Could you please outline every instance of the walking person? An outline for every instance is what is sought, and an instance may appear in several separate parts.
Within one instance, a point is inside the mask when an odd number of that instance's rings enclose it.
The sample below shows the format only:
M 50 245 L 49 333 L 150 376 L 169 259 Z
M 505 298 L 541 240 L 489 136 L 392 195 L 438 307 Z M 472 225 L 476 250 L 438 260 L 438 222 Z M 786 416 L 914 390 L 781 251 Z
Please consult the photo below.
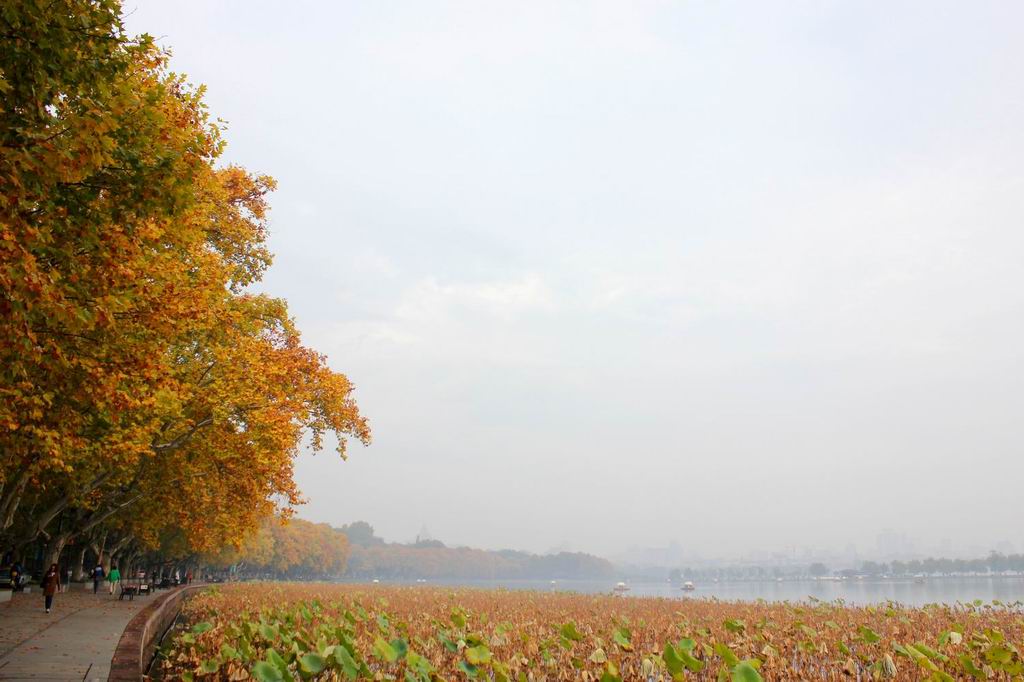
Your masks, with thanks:
M 50 613 L 54 597 L 60 586 L 60 578 L 58 566 L 55 562 L 50 567 L 44 576 L 41 583 L 44 595 L 46 613 Z
M 94 594 L 97 594 L 100 583 L 104 578 L 104 571 L 102 563 L 97 563 L 92 572 L 93 582 L 93 590 Z
M 121 578 L 119 570 L 116 565 L 112 565 L 111 569 L 108 575 L 107 579 L 109 583 L 109 592 L 111 595 L 114 593 L 115 585 L 120 582 L 120 578 Z

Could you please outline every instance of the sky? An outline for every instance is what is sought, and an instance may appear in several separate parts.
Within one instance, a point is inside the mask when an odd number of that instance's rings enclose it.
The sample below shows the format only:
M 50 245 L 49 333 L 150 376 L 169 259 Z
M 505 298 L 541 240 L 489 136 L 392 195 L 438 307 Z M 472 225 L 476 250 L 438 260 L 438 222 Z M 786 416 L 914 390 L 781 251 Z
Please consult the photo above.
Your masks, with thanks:
M 347 463 L 328 452 L 300 455 L 295 475 L 308 500 L 299 515 L 337 525 L 363 519 L 389 540 L 409 541 L 425 526 L 445 543 L 544 551 L 557 546 L 607 555 L 674 542 L 704 557 L 800 547 L 872 547 L 883 528 L 905 534 L 919 546 L 988 548 L 1007 540 L 1024 551 L 1020 496 L 1024 470 L 1024 164 L 1023 4 L 1007 2 L 493 2 L 125 0 L 127 27 L 173 49 L 172 68 L 207 86 L 206 103 L 227 124 L 225 161 L 274 176 L 270 246 L 277 256 L 262 289 L 287 299 L 305 340 L 356 384 L 356 396 L 374 431 L 371 447 L 353 446 Z

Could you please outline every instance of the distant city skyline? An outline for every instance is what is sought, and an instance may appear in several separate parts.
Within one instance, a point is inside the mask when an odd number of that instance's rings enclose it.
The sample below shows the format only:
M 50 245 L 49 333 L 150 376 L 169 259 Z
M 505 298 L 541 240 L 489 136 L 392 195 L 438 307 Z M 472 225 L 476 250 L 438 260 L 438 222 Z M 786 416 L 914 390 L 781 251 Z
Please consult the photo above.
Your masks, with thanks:
M 710 554 L 676 540 L 662 546 L 631 546 L 606 554 L 594 553 L 619 565 L 655 566 L 668 568 L 688 565 L 728 565 L 795 566 L 818 562 L 829 564 L 831 568 L 854 568 L 864 561 L 887 562 L 930 558 L 961 559 L 977 559 L 987 557 L 992 551 L 1004 554 L 1016 554 L 1021 546 L 1009 539 L 998 540 L 988 547 L 980 544 L 966 545 L 957 550 L 948 538 L 933 546 L 919 545 L 906 533 L 888 527 L 876 533 L 873 545 L 861 547 L 849 542 L 842 547 L 793 546 L 781 548 L 755 549 L 735 555 Z M 491 550 L 537 551 L 522 547 L 506 546 L 479 547 L 448 541 L 431 533 L 424 522 L 414 537 L 405 539 L 382 537 L 383 541 L 409 544 L 426 540 L 439 541 L 451 547 L 465 546 Z M 566 541 L 535 553 L 544 554 L 582 551 Z

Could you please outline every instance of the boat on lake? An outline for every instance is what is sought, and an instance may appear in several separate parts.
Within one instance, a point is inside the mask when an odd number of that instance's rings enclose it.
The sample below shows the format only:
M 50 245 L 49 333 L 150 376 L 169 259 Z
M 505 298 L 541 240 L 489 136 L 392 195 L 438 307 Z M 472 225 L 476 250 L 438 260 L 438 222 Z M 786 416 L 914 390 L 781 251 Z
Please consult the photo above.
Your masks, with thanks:
M 691 581 L 687 581 L 683 583 L 681 589 L 684 591 L 693 591 L 696 589 L 694 583 Z
M 626 592 L 630 590 L 629 586 L 625 583 L 620 581 L 614 586 L 613 591 L 617 593 L 621 593 Z

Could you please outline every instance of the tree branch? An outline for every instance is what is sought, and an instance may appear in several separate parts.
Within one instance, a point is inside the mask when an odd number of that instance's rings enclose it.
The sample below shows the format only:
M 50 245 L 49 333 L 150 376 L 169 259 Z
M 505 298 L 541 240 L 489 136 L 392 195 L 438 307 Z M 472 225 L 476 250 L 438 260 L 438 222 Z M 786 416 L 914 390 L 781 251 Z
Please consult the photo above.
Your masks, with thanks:
M 209 417 L 198 422 L 187 431 L 176 438 L 168 442 L 154 445 L 153 450 L 160 453 L 176 449 L 180 447 L 190 440 L 195 433 L 213 423 L 213 418 Z

